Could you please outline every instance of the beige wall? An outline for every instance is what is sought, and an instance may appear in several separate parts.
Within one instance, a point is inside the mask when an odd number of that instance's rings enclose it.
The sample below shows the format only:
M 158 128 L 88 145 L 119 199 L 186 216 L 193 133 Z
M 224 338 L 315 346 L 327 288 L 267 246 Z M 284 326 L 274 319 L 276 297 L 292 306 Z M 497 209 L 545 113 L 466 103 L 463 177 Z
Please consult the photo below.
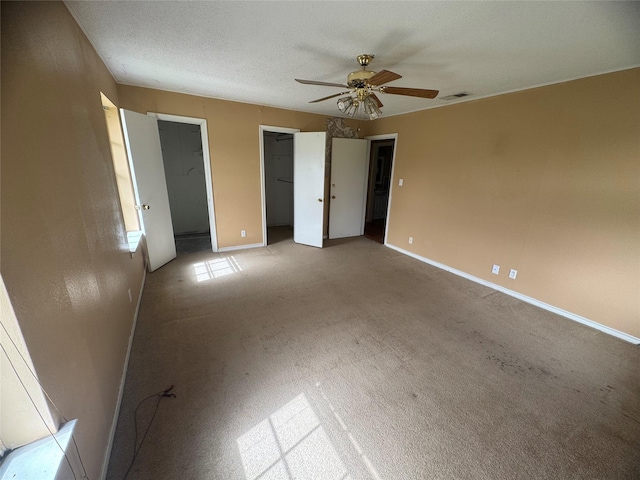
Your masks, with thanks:
M 1 273 L 0 275 L 0 317 L 2 324 L 0 331 L 0 343 L 2 350 L 0 357 L 0 454 L 4 453 L 4 449 L 13 449 L 50 435 L 50 432 L 57 432 L 58 423 L 54 419 L 50 411 L 44 394 L 33 374 L 35 370 L 9 297 Z
M 114 414 L 135 307 L 144 269 L 140 253 L 130 258 L 117 192 L 100 92 L 117 102 L 116 84 L 63 4 L 58 2 L 2 2 L 2 66 L 1 260 L 2 276 L 40 380 L 65 416 L 79 419 L 76 440 L 90 478 L 99 479 Z M 128 288 L 134 301 L 129 303 Z
M 211 162 L 216 223 L 219 248 L 262 243 L 262 220 L 259 133 L 259 126 L 264 125 L 295 128 L 305 131 L 326 131 L 325 116 L 182 94 L 137 87 L 118 85 L 120 107 L 143 113 L 152 112 L 202 118 L 207 120 Z M 355 130 L 360 125 L 356 122 L 351 121 L 347 124 Z M 246 230 L 246 238 L 241 237 L 240 230 Z
M 394 245 L 640 338 L 640 69 L 635 69 L 409 114 L 366 123 L 366 134 L 398 133 L 393 195 L 388 240 Z M 502 267 L 498 277 L 489 273 L 494 262 Z M 507 278 L 510 267 L 518 270 L 517 280 Z M 404 178 L 404 187 L 398 187 L 398 178 Z M 412 246 L 408 244 L 408 236 L 415 238 Z

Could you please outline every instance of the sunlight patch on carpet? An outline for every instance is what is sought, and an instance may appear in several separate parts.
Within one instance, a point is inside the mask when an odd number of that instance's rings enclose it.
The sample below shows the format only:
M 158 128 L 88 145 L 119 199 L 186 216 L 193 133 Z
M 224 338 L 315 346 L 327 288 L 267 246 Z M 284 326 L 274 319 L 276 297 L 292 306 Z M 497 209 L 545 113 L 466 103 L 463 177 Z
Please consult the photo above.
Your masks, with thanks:
M 230 256 L 207 261 L 194 263 L 193 265 L 197 282 L 205 281 L 233 274 L 242 271 L 242 268 L 234 257 Z
M 296 479 L 323 480 L 352 480 L 323 427 L 304 394 L 302 393 L 237 439 L 238 446 L 247 480 L 292 480 Z

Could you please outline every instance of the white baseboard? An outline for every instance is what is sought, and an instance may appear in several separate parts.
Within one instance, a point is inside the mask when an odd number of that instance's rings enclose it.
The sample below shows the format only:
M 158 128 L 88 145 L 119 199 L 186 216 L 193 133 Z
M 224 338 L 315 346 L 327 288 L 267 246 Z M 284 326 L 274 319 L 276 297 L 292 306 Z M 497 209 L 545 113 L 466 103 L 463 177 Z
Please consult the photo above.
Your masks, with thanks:
M 239 245 L 219 248 L 218 251 L 220 253 L 224 252 L 240 250 L 265 247 L 263 243 L 254 243 L 256 244 Z
M 140 288 L 140 292 L 138 298 L 135 311 L 126 354 L 122 376 L 120 384 L 114 417 L 112 423 L 109 439 L 102 468 L 101 479 L 106 480 L 107 472 L 115 434 L 121 406 L 128 367 L 131 352 L 139 313 L 147 272 L 146 267 L 143 271 L 143 277 Z
M 588 319 L 579 315 L 570 312 L 517 292 L 456 269 L 413 253 L 391 244 L 385 242 L 385 246 L 418 260 L 454 274 L 469 280 L 483 285 L 511 296 L 533 305 L 575 321 L 596 329 L 636 345 L 640 345 L 640 339 L 628 334 Z

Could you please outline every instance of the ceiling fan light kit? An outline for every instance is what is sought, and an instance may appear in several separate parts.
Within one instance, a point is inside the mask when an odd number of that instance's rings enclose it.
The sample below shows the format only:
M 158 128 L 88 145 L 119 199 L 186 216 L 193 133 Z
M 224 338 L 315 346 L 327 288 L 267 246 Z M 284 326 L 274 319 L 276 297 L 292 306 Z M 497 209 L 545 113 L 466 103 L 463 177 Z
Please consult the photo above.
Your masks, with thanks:
M 365 114 L 372 120 L 382 115 L 381 108 L 383 104 L 376 95 L 375 92 L 433 99 L 438 95 L 439 91 L 425 89 L 383 86 L 383 84 L 402 78 L 399 74 L 386 70 L 378 72 L 367 70 L 368 65 L 375 55 L 364 54 L 357 56 L 357 60 L 363 69 L 348 73 L 346 85 L 335 83 L 296 79 L 297 83 L 345 88 L 351 88 L 348 91 L 314 100 L 308 103 L 315 103 L 347 94 L 351 95 L 337 99 L 337 106 L 340 112 L 354 118 L 361 105 Z
M 353 105 L 354 101 L 352 97 L 348 96 L 338 99 L 337 104 L 338 108 L 342 113 L 346 113 L 349 108 Z
M 370 97 L 372 96 L 367 96 L 364 101 L 364 109 L 366 114 L 369 115 L 370 119 L 373 120 L 379 117 L 382 113 L 380 109 L 376 104 L 376 102 Z

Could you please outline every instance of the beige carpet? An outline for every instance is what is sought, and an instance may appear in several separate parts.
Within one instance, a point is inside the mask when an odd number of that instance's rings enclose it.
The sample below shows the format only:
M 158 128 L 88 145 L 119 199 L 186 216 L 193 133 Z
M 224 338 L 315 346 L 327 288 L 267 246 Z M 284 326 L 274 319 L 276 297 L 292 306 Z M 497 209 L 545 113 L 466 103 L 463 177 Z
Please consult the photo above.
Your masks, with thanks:
M 322 251 L 283 240 L 264 248 L 220 254 L 202 253 L 183 255 L 147 277 L 108 477 L 121 480 L 133 455 L 133 412 L 140 400 L 173 384 L 178 398 L 164 398 L 128 479 L 302 480 L 411 479 L 640 479 L 640 348 L 414 260 L 365 238 L 331 241 Z M 154 411 L 155 398 L 142 405 L 138 418 L 139 439 Z

